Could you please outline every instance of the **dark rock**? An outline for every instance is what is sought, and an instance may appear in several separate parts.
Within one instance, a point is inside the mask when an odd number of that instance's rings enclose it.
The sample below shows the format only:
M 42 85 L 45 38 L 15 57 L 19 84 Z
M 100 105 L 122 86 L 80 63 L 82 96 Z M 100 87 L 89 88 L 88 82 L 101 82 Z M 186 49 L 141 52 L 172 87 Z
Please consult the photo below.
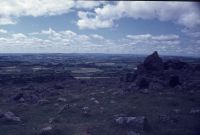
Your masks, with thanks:
M 169 85 L 170 87 L 174 87 L 181 84 L 179 78 L 179 76 L 175 75 L 174 75 L 170 77 L 169 81 Z
M 147 57 L 144 61 L 142 67 L 143 65 L 144 70 L 151 71 L 158 71 L 163 70 L 163 62 L 161 58 L 159 56 L 156 50 L 155 52 Z M 141 69 L 141 66 L 139 66 L 138 69 Z
M 184 62 L 177 60 L 169 60 L 166 62 L 164 62 L 164 69 L 167 70 L 171 69 L 178 70 L 184 69 L 188 67 L 188 64 Z

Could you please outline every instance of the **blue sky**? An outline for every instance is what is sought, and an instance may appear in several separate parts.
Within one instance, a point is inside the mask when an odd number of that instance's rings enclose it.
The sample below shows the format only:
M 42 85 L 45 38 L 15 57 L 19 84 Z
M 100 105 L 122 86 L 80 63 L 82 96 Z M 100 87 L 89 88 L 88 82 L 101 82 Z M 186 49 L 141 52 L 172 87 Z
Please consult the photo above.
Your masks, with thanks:
M 44 0 L 0 0 L 1 9 L 0 10 L 0 53 L 109 53 L 132 54 L 148 54 L 155 50 L 164 55 L 175 55 L 200 56 L 200 8 L 199 3 L 191 2 L 164 2 L 120 1 L 88 1 Z

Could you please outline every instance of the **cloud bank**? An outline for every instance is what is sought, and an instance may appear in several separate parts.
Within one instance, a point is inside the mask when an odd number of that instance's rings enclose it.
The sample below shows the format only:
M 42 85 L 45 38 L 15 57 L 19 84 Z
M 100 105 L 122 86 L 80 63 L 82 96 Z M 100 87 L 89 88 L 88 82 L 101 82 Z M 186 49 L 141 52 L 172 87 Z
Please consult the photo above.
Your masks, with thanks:
M 112 27 L 116 21 L 122 18 L 142 19 L 147 20 L 156 19 L 160 21 L 170 21 L 188 28 L 193 28 L 199 26 L 200 26 L 200 10 L 197 3 L 187 2 L 153 2 L 133 1 L 120 1 L 113 4 L 109 4 L 102 6 L 104 7 L 99 7 L 95 8 L 93 12 L 81 11 L 78 12 L 79 19 L 77 23 L 78 26 L 82 29 L 86 29 L 86 28 L 90 29 L 105 28 Z

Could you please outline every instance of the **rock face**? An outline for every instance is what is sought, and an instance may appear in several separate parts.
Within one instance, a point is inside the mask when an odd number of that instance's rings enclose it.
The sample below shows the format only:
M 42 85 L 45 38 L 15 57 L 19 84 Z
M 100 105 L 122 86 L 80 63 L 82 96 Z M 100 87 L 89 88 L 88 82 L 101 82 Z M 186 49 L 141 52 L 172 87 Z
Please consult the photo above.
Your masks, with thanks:
M 163 62 L 161 58 L 159 56 L 156 50 L 155 52 L 147 57 L 144 61 L 143 65 L 146 70 L 154 71 L 163 70 Z

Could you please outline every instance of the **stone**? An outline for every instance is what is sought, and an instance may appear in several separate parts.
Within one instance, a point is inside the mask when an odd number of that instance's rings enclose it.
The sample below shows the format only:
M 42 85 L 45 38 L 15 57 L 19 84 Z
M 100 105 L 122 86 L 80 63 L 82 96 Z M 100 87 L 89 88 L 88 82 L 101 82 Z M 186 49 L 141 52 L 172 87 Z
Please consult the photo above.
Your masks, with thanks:
M 45 99 L 42 99 L 38 101 L 38 104 L 41 105 L 49 104 L 50 103 L 49 100 Z
M 80 110 L 82 110 L 82 114 L 85 116 L 89 116 L 90 115 L 90 111 L 89 107 L 84 107 Z
M 200 114 L 200 109 L 193 109 L 195 108 L 191 109 L 190 114 Z
M 130 131 L 126 134 L 129 135 L 140 135 L 140 134 L 133 131 Z
M 65 98 L 59 97 L 58 100 L 58 102 L 66 102 L 68 100 Z
M 61 134 L 60 130 L 56 129 L 50 125 L 51 126 L 47 126 L 41 129 L 39 133 L 39 135 L 61 135 Z
M 115 120 L 115 121 L 117 124 L 126 126 L 130 127 L 134 129 L 141 130 L 145 130 L 145 129 L 147 125 L 147 120 L 145 116 L 139 116 L 135 117 L 117 117 Z
M 148 94 L 149 92 L 149 90 L 147 89 L 142 89 L 139 91 L 143 94 Z
M 20 122 L 21 121 L 20 117 L 14 116 L 16 115 L 12 112 L 9 111 L 4 113 L 2 118 L 6 121 L 4 122 Z

